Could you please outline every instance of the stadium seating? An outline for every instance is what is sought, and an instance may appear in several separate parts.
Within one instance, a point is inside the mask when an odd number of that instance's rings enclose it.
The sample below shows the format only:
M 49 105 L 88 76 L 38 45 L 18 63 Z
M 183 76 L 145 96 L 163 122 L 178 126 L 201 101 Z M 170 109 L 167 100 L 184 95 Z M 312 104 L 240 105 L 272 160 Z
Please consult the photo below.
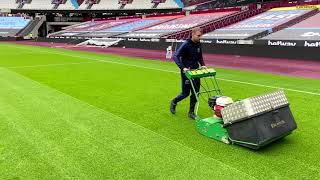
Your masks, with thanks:
M 90 22 L 84 23 L 78 26 L 73 26 L 73 27 L 57 33 L 51 34 L 50 37 L 58 36 L 75 37 L 84 37 L 88 38 L 97 37 L 132 37 L 153 38 L 166 37 L 174 33 L 187 30 L 188 33 L 190 33 L 190 29 L 197 26 L 201 25 L 205 25 L 205 33 L 211 30 L 217 26 L 217 24 L 212 24 L 211 22 L 218 20 L 222 21 L 221 26 L 226 24 L 226 20 L 230 23 L 235 22 L 228 19 L 233 18 L 239 20 L 247 17 L 242 14 L 237 14 L 237 11 L 227 11 L 225 12 L 206 13 L 198 14 L 194 14 L 186 16 L 164 16 L 160 17 L 130 20 L 131 19 L 126 20 L 110 21 L 103 22 L 105 21 Z M 185 38 L 185 36 L 181 37 L 179 35 L 178 39 Z M 238 15 L 230 17 L 230 15 L 234 15 Z M 119 24 L 114 24 L 117 22 Z
M 131 19 L 129 20 L 124 19 L 126 20 L 112 20 L 100 21 L 88 22 L 82 23 L 76 26 L 72 26 L 72 27 L 62 31 L 48 35 L 49 37 L 53 37 L 58 36 L 63 37 L 63 36 L 67 37 L 82 36 L 83 34 L 92 33 L 101 30 L 105 29 L 128 22 L 135 21 Z
M 216 19 L 212 21 L 206 23 L 199 26 L 202 30 L 203 33 L 206 33 L 211 32 L 217 29 L 233 24 L 253 16 L 259 14 L 264 11 L 261 9 L 257 9 L 255 10 L 251 10 L 241 11 L 229 14 Z M 191 33 L 191 29 L 187 29 L 187 30 L 182 31 L 171 34 L 167 36 L 166 37 L 166 38 L 173 39 L 184 39 L 190 37 L 192 32 Z M 236 7 L 235 10 L 237 9 Z
M 120 25 L 105 29 L 97 31 L 93 33 L 87 33 L 88 37 L 109 37 L 131 32 L 134 31 L 155 25 L 163 22 L 172 20 L 172 19 L 176 17 L 160 17 L 156 18 L 151 18 L 141 19 L 126 23 Z M 85 36 L 87 35 L 82 35 Z
M 319 13 L 290 27 L 276 32 L 269 35 L 261 39 L 270 40 L 313 40 L 320 41 L 320 15 Z
M 268 11 L 235 24 L 229 26 L 225 28 L 218 29 L 213 32 L 204 35 L 203 37 L 209 39 L 253 39 L 258 38 L 274 31 L 284 26 L 295 22 L 299 19 L 302 18 L 315 11 L 314 9 L 305 9 L 283 10 L 273 9 Z
M 59 36 L 73 36 L 90 38 L 97 37 L 105 38 L 106 37 L 110 37 L 142 29 L 171 20 L 182 16 L 168 16 L 164 17 L 153 17 L 141 19 L 127 19 L 115 21 L 116 20 L 102 21 L 82 23 L 82 25 L 77 26 L 73 26 L 73 27 L 57 33 L 51 34 L 50 37 Z
M 4 16 L 0 17 L 0 36 L 3 37 L 13 37 L 23 29 L 30 23 L 30 19 L 27 19 L 23 17 L 2 17 Z
M 221 17 L 234 13 L 235 12 L 231 11 L 229 12 L 208 13 L 201 14 L 197 14 L 191 15 L 176 19 L 175 20 L 163 23 L 156 26 L 150 27 L 149 28 L 138 31 L 136 31 L 122 36 L 124 37 L 157 37 L 157 38 L 170 34 L 188 29 L 195 27 L 200 25 L 214 20 Z

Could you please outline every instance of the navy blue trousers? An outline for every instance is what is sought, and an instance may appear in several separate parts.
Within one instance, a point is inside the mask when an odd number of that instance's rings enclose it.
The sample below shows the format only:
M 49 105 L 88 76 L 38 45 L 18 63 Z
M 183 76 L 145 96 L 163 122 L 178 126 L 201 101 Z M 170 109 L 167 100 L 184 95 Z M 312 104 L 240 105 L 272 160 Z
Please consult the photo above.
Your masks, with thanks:
M 187 77 L 186 77 L 184 72 L 181 71 L 181 80 L 182 92 L 177 96 L 173 99 L 173 103 L 177 104 L 180 101 L 186 98 L 190 95 L 190 91 L 191 91 L 190 102 L 190 112 L 194 112 L 194 109 L 197 101 L 196 96 L 193 91 L 191 84 Z M 200 79 L 197 79 L 193 80 L 195 91 L 198 93 L 200 89 Z

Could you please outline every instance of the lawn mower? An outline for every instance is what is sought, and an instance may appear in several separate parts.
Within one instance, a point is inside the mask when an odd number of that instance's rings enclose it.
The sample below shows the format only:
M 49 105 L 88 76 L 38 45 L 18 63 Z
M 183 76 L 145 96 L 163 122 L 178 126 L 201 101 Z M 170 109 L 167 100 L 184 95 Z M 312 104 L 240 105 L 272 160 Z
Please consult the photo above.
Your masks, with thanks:
M 212 68 L 201 68 L 203 69 L 190 70 L 185 73 L 191 84 L 192 90 L 196 95 L 197 101 L 195 112 L 197 116 L 196 124 L 198 132 L 203 135 L 227 144 L 235 144 L 247 147 L 253 149 L 258 149 L 288 135 L 297 127 L 296 123 L 289 107 L 289 104 L 283 90 L 277 90 L 277 91 L 233 102 L 232 98 L 225 96 L 223 96 L 216 79 L 216 71 Z M 208 106 L 213 115 L 209 117 L 205 118 L 200 117 L 198 113 L 200 104 L 200 98 L 206 102 L 208 102 Z M 194 80 L 198 78 L 201 80 L 201 84 L 200 91 L 196 93 Z

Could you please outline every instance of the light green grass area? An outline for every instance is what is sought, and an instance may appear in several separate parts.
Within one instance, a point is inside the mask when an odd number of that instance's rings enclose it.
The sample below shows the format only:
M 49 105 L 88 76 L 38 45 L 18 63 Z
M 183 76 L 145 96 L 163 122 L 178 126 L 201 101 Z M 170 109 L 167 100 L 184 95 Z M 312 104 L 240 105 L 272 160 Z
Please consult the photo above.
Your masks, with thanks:
M 237 99 L 245 98 L 274 90 L 278 87 L 284 88 L 298 127 L 291 135 L 259 151 L 255 151 L 234 145 L 227 145 L 202 136 L 196 131 L 195 122 L 187 119 L 188 99 L 179 104 L 176 116 L 169 113 L 169 101 L 180 92 L 180 84 L 179 71 L 174 63 L 66 50 L 58 49 L 7 44 L 0 44 L 0 179 L 12 179 L 16 178 L 27 179 L 62 179 L 66 178 L 87 179 L 103 179 L 107 178 L 122 179 L 238 179 L 316 179 L 320 177 L 320 141 L 318 137 L 320 130 L 320 80 L 308 79 L 217 68 L 219 84 L 224 94 Z M 205 104 L 200 110 L 203 116 L 211 116 Z

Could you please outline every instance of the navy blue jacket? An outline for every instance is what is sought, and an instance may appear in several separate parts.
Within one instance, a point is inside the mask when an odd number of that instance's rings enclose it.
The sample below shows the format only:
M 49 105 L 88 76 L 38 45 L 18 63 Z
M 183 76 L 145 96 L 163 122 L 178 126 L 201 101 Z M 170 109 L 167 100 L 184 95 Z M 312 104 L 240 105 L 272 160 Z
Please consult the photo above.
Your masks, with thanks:
M 194 43 L 191 39 L 187 39 L 178 49 L 174 55 L 174 57 L 173 57 L 175 62 L 181 70 L 184 68 L 196 69 L 199 68 L 199 63 L 201 66 L 205 66 L 203 59 L 202 52 L 201 44 L 199 43 Z

